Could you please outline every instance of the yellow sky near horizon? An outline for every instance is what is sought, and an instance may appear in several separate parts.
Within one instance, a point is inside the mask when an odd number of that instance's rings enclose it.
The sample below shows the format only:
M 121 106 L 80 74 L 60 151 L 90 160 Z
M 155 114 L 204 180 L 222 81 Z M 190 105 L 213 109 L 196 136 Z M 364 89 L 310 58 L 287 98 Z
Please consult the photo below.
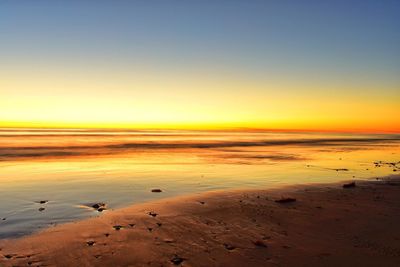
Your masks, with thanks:
M 320 130 L 345 131 L 400 131 L 398 102 L 399 98 L 394 85 L 386 84 L 385 94 L 380 94 L 379 85 L 372 83 L 335 83 L 328 80 L 285 80 L 280 77 L 273 79 L 251 79 L 245 76 L 236 76 L 222 73 L 202 76 L 189 72 L 183 77 L 171 71 L 155 73 L 148 71 L 103 73 L 98 72 L 71 72 L 56 69 L 39 72 L 33 70 L 24 72 L 9 70 L 5 79 L 1 79 L 0 83 L 0 127 L 91 128 L 143 128 L 212 129 L 240 128 Z M 1 88 L 14 88 L 6 91 Z

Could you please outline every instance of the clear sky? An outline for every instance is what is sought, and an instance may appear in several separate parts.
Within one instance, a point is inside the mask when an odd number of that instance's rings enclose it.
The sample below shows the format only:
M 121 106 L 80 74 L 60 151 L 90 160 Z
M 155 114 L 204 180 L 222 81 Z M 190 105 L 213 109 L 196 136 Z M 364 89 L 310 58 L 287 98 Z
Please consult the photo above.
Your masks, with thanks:
M 153 128 L 228 128 L 233 127 L 302 129 L 400 131 L 400 0 L 321 1 L 272 1 L 138 1 L 0 1 L 0 127 L 94 127 Z

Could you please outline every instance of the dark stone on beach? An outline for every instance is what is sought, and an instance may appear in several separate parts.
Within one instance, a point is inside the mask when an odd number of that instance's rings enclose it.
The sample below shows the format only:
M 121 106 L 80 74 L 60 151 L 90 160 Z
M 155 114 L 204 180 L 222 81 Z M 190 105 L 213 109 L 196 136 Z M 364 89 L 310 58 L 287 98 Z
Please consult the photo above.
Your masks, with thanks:
M 120 225 L 114 225 L 113 228 L 118 231 L 124 227 Z
M 276 200 L 275 201 L 275 202 L 280 203 L 287 203 L 296 202 L 296 199 L 294 198 L 287 197 L 289 198 L 283 198 Z
M 5 216 L 3 219 L 2 217 L 2 220 L 6 220 Z
M 236 247 L 230 244 L 224 243 L 224 247 L 228 250 L 232 250 L 236 248 Z
M 206 203 L 203 201 L 199 201 L 200 204 L 204 205 Z
M 160 228 L 162 225 L 162 223 L 158 222 L 156 223 Z
M 349 183 L 343 184 L 343 188 L 352 188 L 356 187 L 356 183 L 355 182 L 351 182 Z
M 160 189 L 152 189 L 151 192 L 155 193 L 159 193 L 163 191 Z
M 261 240 L 257 240 L 253 242 L 255 246 L 260 247 L 267 247 L 266 243 Z
M 349 169 L 345 168 L 339 168 L 334 170 L 338 171 L 349 171 Z
M 42 207 L 38 209 L 40 212 L 44 211 L 46 209 Z
M 111 235 L 108 233 L 103 234 L 107 237 Z
M 185 259 L 176 255 L 171 259 L 171 262 L 175 265 L 180 265 Z
M 91 206 L 95 209 L 105 208 L 106 204 L 104 203 L 96 203 Z
M 95 243 L 95 241 L 91 241 L 93 240 L 89 241 L 86 242 L 88 246 L 93 246 Z
M 136 225 L 134 223 L 130 223 L 129 225 L 130 227 L 134 227 Z
M 3 256 L 6 257 L 4 258 L 10 259 L 14 256 L 12 255 L 8 254 Z
M 156 217 L 158 214 L 152 211 L 147 214 L 153 217 Z
M 90 206 L 92 207 L 92 208 L 99 212 L 101 212 L 107 209 L 106 206 L 106 204 L 105 203 L 99 202 L 100 203 L 96 203 Z
M 47 200 L 39 200 L 41 201 L 37 201 L 37 203 L 41 204 L 45 204 L 49 201 Z

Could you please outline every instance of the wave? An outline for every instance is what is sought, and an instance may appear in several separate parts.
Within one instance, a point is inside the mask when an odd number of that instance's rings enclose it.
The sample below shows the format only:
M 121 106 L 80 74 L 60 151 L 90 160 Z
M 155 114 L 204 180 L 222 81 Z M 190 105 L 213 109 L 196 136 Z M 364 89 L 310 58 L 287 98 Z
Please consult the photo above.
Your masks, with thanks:
M 387 143 L 398 143 L 400 140 L 400 136 L 391 136 L 387 137 L 376 137 L 372 138 L 368 137 L 362 138 L 321 138 L 299 139 L 260 140 L 249 140 L 210 141 L 203 140 L 187 141 L 178 141 L 174 140 L 166 141 L 150 141 L 118 142 L 110 144 L 101 143 L 82 145 L 57 145 L 53 146 L 47 145 L 33 145 L 25 146 L 21 145 L 7 146 L 0 146 L 0 160 L 14 160 L 18 158 L 32 158 L 55 157 L 68 157 L 88 155 L 103 155 L 132 152 L 146 150 L 166 150 L 199 149 L 233 149 L 255 147 L 282 146 L 332 147 L 333 146 L 366 146 Z M 255 156 L 261 158 L 274 158 L 269 156 Z M 45 137 L 42 143 L 45 143 Z

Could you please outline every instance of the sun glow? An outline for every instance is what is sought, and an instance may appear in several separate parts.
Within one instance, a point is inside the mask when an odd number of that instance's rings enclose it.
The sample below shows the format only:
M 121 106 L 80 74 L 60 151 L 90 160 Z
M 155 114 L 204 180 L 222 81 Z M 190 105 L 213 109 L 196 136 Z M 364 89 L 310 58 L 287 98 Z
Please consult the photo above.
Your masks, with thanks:
M 392 98 L 371 93 L 361 97 L 350 90 L 346 93 L 336 90 L 337 94 L 344 93 L 343 97 L 336 97 L 332 85 L 314 85 L 314 89 L 308 84 L 281 83 L 270 81 L 252 81 L 236 79 L 203 80 L 198 82 L 195 77 L 182 79 L 175 75 L 156 82 L 131 79 L 101 79 L 86 81 L 75 80 L 71 82 L 63 78 L 58 74 L 29 79 L 29 82 L 19 82 L 16 78 L 0 81 L 1 88 L 13 88 L 14 90 L 1 90 L 0 107 L 0 127 L 101 128 L 145 128 L 212 129 L 240 128 L 277 129 L 381 131 L 400 131 L 399 123 L 400 111 L 397 106 L 398 98 L 395 94 Z M 317 95 L 322 86 L 328 89 Z M 115 86 L 103 87 L 115 81 Z M 52 83 L 48 78 L 52 77 Z

